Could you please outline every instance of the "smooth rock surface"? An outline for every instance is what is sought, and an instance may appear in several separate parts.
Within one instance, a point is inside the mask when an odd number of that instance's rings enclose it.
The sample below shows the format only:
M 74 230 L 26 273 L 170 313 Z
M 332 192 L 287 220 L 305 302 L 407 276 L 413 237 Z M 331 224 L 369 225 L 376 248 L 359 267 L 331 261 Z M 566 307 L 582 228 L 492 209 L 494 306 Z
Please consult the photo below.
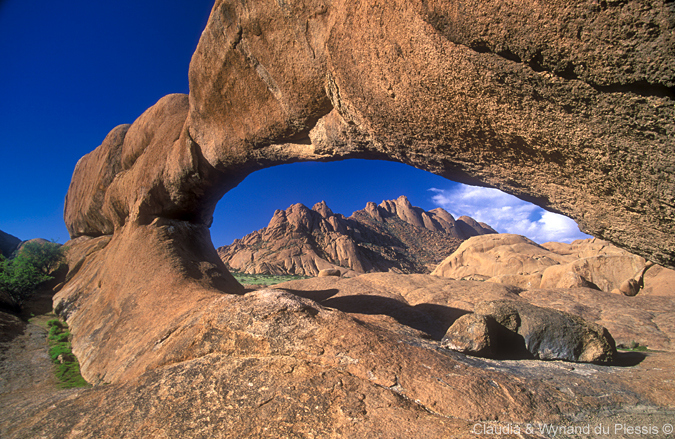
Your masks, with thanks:
M 621 356 L 631 367 L 563 363 L 555 361 L 497 361 L 470 357 L 439 348 L 448 327 L 463 315 L 473 315 L 477 301 L 506 299 L 516 304 L 540 301 L 564 307 L 592 322 L 614 316 L 612 331 L 651 347 L 675 337 L 675 327 L 666 320 L 675 314 L 672 298 L 647 296 L 631 298 L 587 289 L 566 291 L 541 289 L 528 294 L 508 285 L 447 279 L 435 276 L 374 273 L 351 278 L 323 277 L 295 281 L 243 295 L 219 294 L 208 288 L 186 290 L 153 306 L 148 294 L 139 289 L 133 300 L 120 301 L 113 293 L 122 285 L 100 286 L 99 301 L 111 303 L 108 319 L 86 340 L 112 350 L 118 341 L 136 355 L 137 361 L 123 363 L 112 357 L 89 358 L 89 370 L 121 370 L 101 377 L 110 384 L 68 393 L 35 394 L 29 402 L 0 396 L 0 407 L 6 407 L 7 418 L 0 420 L 0 435 L 10 438 L 39 437 L 58 438 L 77 433 L 83 437 L 160 437 L 178 434 L 182 437 L 277 437 L 284 436 L 361 437 L 376 433 L 381 438 L 422 435 L 426 437 L 475 437 L 470 428 L 478 422 L 578 422 L 579 413 L 605 421 L 668 419 L 668 406 L 675 410 L 675 388 L 667 381 L 673 364 L 668 352 L 654 352 L 645 357 Z M 114 256 L 115 241 L 102 237 L 71 242 L 73 261 L 83 257 L 78 278 L 94 277 L 97 270 L 110 270 L 100 261 Z M 77 300 L 95 313 L 95 295 Z M 126 340 L 109 340 L 112 334 L 126 333 Z M 126 317 L 113 326 L 115 312 Z M 175 280 L 166 278 L 165 294 Z M 142 371 L 137 363 L 149 365 Z M 61 291 L 58 303 L 66 299 Z M 625 319 L 630 312 L 634 323 Z
M 570 244 L 552 242 L 539 245 L 523 236 L 511 234 L 498 234 L 473 237 L 464 242 L 433 271 L 434 275 L 459 279 L 480 278 L 489 282 L 509 284 L 525 289 L 582 288 L 593 288 L 608 292 L 620 292 L 622 287 L 634 295 L 643 289 L 648 294 L 673 295 L 673 289 L 666 287 L 675 277 L 675 271 L 658 266 L 648 267 L 644 258 L 631 254 L 604 241 L 596 239 L 577 240 Z M 643 281 L 639 290 L 629 289 L 628 282 L 645 269 Z

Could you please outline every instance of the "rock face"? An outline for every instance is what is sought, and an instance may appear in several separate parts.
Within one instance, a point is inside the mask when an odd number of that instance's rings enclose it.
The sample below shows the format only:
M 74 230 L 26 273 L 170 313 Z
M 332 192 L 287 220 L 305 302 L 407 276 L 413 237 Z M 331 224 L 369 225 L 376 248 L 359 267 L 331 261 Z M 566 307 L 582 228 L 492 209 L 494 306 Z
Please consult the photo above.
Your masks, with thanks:
M 311 210 L 301 204 L 294 204 L 284 211 L 277 210 L 267 227 L 234 241 L 231 245 L 218 248 L 218 254 L 229 269 L 254 274 L 297 274 L 315 276 L 322 270 L 334 268 L 346 273 L 359 273 L 393 271 L 403 273 L 428 273 L 447 255 L 453 252 L 461 241 L 473 236 L 489 233 L 497 233 L 490 227 L 465 216 L 456 220 L 447 212 L 440 208 L 427 212 L 420 208 L 412 206 L 404 195 L 395 200 L 385 200 L 379 206 L 369 201 L 365 209 L 354 212 L 349 218 L 333 213 L 325 202 L 317 203 Z
M 5 257 L 9 257 L 18 247 L 21 242 L 19 238 L 6 233 L 0 230 L 0 253 Z
M 473 437 L 469 428 L 477 420 L 508 422 L 560 421 L 584 408 L 610 407 L 601 395 L 615 395 L 611 407 L 663 403 L 667 396 L 644 393 L 631 384 L 618 383 L 601 370 L 592 378 L 562 371 L 560 381 L 549 385 L 541 374 L 501 366 L 496 370 L 456 353 L 438 352 L 414 331 L 427 324 L 429 313 L 374 296 L 365 301 L 340 300 L 352 312 L 386 307 L 410 325 L 397 326 L 396 318 L 356 317 L 274 291 L 247 294 L 228 272 L 211 244 L 208 228 L 219 197 L 257 169 L 301 160 L 385 159 L 403 162 L 457 181 L 495 187 L 577 220 L 582 230 L 669 268 L 675 266 L 675 178 L 673 80 L 673 3 L 664 0 L 516 2 L 490 1 L 246 1 L 217 0 L 189 67 L 190 94 L 165 96 L 132 124 L 115 127 L 98 148 L 78 161 L 66 199 L 64 215 L 71 239 L 68 281 L 55 298 L 56 311 L 68 322 L 84 377 L 93 383 L 111 383 L 40 407 L 32 416 L 10 424 L 8 437 L 66 437 L 81 434 L 90 437 L 186 436 L 247 436 L 396 437 Z M 594 319 L 616 337 L 648 338 L 651 345 L 671 346 L 672 307 L 663 296 L 628 297 L 581 288 L 565 290 L 558 306 L 592 314 L 593 310 L 579 305 L 603 299 L 612 305 Z M 532 303 L 545 297 L 553 307 L 550 290 L 529 290 Z M 456 311 L 429 306 L 441 318 Z M 320 294 L 331 295 L 328 283 Z
M 491 282 L 511 284 L 525 289 L 542 288 L 568 288 L 585 287 L 599 289 L 606 292 L 619 292 L 623 285 L 645 269 L 647 263 L 645 259 L 627 252 L 598 239 L 578 240 L 571 244 L 551 242 L 539 245 L 521 235 L 505 234 L 497 234 L 486 236 L 477 236 L 466 241 L 451 255 L 446 258 L 431 274 L 459 279 L 474 277 Z M 672 288 L 667 287 L 675 277 L 675 271 L 658 266 L 658 269 L 649 268 L 645 273 L 642 288 L 643 294 L 673 295 Z

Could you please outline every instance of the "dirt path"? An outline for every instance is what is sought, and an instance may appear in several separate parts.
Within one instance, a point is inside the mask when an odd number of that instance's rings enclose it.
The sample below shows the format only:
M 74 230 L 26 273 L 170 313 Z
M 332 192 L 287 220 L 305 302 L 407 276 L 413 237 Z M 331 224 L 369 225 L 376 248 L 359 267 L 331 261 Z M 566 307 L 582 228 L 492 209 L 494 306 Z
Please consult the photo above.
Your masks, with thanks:
M 54 366 L 48 355 L 48 348 L 46 322 L 55 317 L 51 312 L 51 294 L 47 292 L 40 295 L 25 308 L 23 318 L 30 317 L 30 323 L 10 314 L 0 312 L 0 437 L 7 437 L 11 431 L 19 431 L 23 419 L 48 407 L 60 400 L 80 391 L 80 389 L 62 390 L 54 373 Z

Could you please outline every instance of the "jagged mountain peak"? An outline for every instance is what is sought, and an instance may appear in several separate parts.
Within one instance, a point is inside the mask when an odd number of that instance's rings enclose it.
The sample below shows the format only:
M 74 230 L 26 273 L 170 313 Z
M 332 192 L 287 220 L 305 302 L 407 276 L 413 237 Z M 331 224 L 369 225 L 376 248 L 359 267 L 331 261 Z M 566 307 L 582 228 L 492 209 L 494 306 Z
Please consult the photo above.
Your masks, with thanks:
M 348 218 L 333 212 L 324 200 L 315 204 L 311 209 L 300 203 L 293 204 L 285 210 L 277 210 L 266 228 L 252 233 L 218 250 L 222 260 L 232 269 L 249 273 L 289 274 L 315 275 L 323 268 L 337 268 L 356 273 L 390 271 L 409 273 L 427 273 L 456 249 L 462 241 L 472 236 L 495 232 L 488 225 L 483 226 L 471 218 L 455 220 L 451 214 L 439 207 L 428 212 L 412 205 L 405 195 L 395 200 L 385 200 L 378 205 L 369 201 L 364 209 L 356 211 Z
M 313 206 L 312 210 L 320 214 L 325 219 L 329 217 L 334 215 L 333 211 L 328 207 L 325 201 L 320 201 L 322 202 L 317 203 Z

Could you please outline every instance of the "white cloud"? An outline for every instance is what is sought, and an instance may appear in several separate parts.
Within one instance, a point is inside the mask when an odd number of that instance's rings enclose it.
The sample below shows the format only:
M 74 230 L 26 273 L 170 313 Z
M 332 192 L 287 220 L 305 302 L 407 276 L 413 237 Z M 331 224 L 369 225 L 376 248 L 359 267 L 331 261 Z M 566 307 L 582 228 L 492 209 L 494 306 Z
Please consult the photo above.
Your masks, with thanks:
M 564 216 L 549 212 L 537 206 L 495 189 L 470 186 L 460 184 L 450 189 L 443 189 L 431 188 L 430 191 L 434 192 L 432 199 L 436 205 L 443 208 L 449 212 L 456 218 L 463 215 L 469 216 L 478 221 L 486 223 L 501 233 L 511 233 L 525 236 L 539 243 L 553 241 L 569 243 L 577 239 L 584 239 L 590 237 L 579 231 L 578 227 L 573 220 Z

